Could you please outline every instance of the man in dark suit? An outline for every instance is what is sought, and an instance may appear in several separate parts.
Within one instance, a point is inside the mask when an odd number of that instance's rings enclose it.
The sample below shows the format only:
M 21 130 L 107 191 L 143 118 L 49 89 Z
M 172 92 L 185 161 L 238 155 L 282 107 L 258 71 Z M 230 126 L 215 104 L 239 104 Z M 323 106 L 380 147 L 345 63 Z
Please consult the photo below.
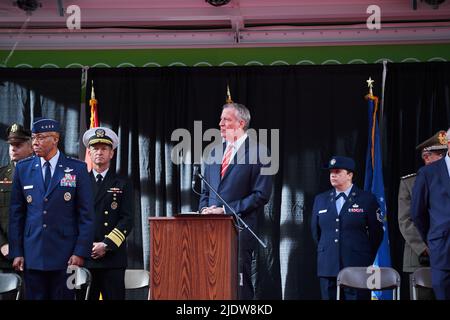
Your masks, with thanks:
M 83 137 L 83 143 L 88 149 L 88 153 L 93 164 L 93 168 L 90 175 L 92 187 L 94 191 L 95 221 L 95 233 L 91 256 L 86 262 L 86 267 L 91 271 L 93 279 L 91 285 L 90 300 L 98 300 L 101 292 L 103 300 L 125 300 L 125 292 L 124 276 L 127 265 L 127 253 L 126 238 L 133 228 L 133 200 L 131 184 L 128 179 L 117 175 L 110 167 L 114 152 L 118 144 L 118 137 L 111 129 L 103 127 L 97 127 L 87 130 Z
M 411 280 L 413 272 L 419 268 L 429 266 L 429 249 L 412 221 L 411 212 L 411 206 L 412 192 L 417 174 L 413 173 L 405 176 L 401 178 L 399 187 L 398 204 L 398 218 L 399 228 L 405 240 L 403 264 L 403 271 L 409 274 L 410 290 L 410 295 L 412 300 L 412 293 Z M 421 153 L 425 165 L 428 165 L 444 157 L 447 152 L 446 131 L 439 131 L 432 137 L 423 142 L 416 147 Z M 421 300 L 429 300 L 435 297 L 432 289 L 419 287 L 418 292 L 418 298 Z
M 34 300 L 61 299 L 74 299 L 74 294 L 68 277 L 71 268 L 83 265 L 85 257 L 90 257 L 93 234 L 93 205 L 91 184 L 85 163 L 65 156 L 58 148 L 60 125 L 55 120 L 42 118 L 33 123 L 32 132 L 32 143 L 35 156 L 28 158 L 17 163 L 13 181 L 9 222 L 10 255 L 13 260 L 13 267 L 17 270 L 24 270 L 26 298 Z
M 317 274 L 320 280 L 322 300 L 336 300 L 336 281 L 339 271 L 344 268 L 353 266 L 366 267 L 372 265 L 384 234 L 383 225 L 378 216 L 379 206 L 375 196 L 369 192 L 361 190 L 353 183 L 353 173 L 356 167 L 353 159 L 340 156 L 333 156 L 330 161 L 327 168 L 330 172 L 330 182 L 333 188 L 316 196 L 314 202 L 312 216 L 312 235 L 318 245 L 317 252 Z M 361 300 L 370 299 L 370 291 L 345 288 L 343 296 L 345 300 Z
M 432 279 L 433 289 L 437 299 L 442 300 L 446 300 L 450 299 L 450 158 L 448 152 L 445 157 L 428 165 L 421 168 L 418 173 L 413 189 L 411 214 L 413 220 L 423 239 L 427 243 L 430 253 L 430 263 L 432 274 Z M 447 139 L 450 138 L 450 129 L 446 133 Z M 450 142 L 449 140 L 446 145 L 449 146 Z
M 267 155 L 267 148 L 247 136 L 247 131 L 250 121 L 250 112 L 244 105 L 234 103 L 230 100 L 223 108 L 219 125 L 222 137 L 224 141 L 222 148 L 217 153 L 213 150 L 205 166 L 204 177 L 211 185 L 248 225 L 252 230 L 256 231 L 258 216 L 262 216 L 264 212 L 264 205 L 269 201 L 272 190 L 272 176 L 264 173 L 263 168 L 268 164 L 262 164 L 259 158 L 260 154 Z M 251 267 L 253 254 L 257 245 L 257 241 L 248 230 L 244 230 L 239 233 L 239 259 L 238 268 L 239 278 L 238 295 L 239 299 L 254 299 L 254 294 L 251 273 Z M 201 214 L 233 214 L 208 187 L 204 184 L 199 206 Z

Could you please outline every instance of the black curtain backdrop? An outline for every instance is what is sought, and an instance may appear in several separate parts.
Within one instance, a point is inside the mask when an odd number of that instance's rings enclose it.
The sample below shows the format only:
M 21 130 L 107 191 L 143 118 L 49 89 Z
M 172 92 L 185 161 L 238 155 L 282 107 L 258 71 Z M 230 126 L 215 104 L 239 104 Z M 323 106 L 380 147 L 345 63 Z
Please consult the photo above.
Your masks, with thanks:
M 257 233 L 268 245 L 267 249 L 260 248 L 255 258 L 254 271 L 257 299 L 320 299 L 318 283 L 316 276 L 316 249 L 311 237 L 309 225 L 313 199 L 316 194 L 329 189 L 328 172 L 322 168 L 332 154 L 352 156 L 357 164 L 355 183 L 363 187 L 367 134 L 367 102 L 363 99 L 367 92 L 366 80 L 371 76 L 375 81 L 375 94 L 381 97 L 382 64 L 370 65 L 348 65 L 257 67 L 205 67 L 89 69 L 87 93 L 93 79 L 98 103 L 100 123 L 118 131 L 120 142 L 114 164 L 118 173 L 132 177 L 135 192 L 135 228 L 128 238 L 130 268 L 148 267 L 149 251 L 148 216 L 170 216 L 174 213 L 197 210 L 198 197 L 191 189 L 192 168 L 190 164 L 175 165 L 171 160 L 172 147 L 179 142 L 170 140 L 174 129 L 184 128 L 194 136 L 194 121 L 202 121 L 202 132 L 210 128 L 217 128 L 222 106 L 225 100 L 226 86 L 229 82 L 233 100 L 246 105 L 252 113 L 251 127 L 255 129 L 279 129 L 279 171 L 275 177 L 272 197 L 259 223 Z M 397 225 L 397 195 L 400 176 L 413 172 L 422 164 L 414 147 L 440 129 L 448 129 L 450 122 L 449 63 L 416 63 L 412 64 L 388 64 L 383 116 L 381 120 L 385 182 L 393 266 L 401 272 L 403 241 Z M 71 86 L 62 82 L 73 78 L 63 73 L 73 70 L 54 70 L 58 75 L 33 76 L 41 70 L 20 70 L 0 69 L 1 85 L 1 124 L 5 126 L 15 119 L 30 119 L 30 109 L 16 110 L 24 104 L 15 97 L 15 91 L 3 89 L 6 82 L 18 87 L 25 80 L 29 81 L 30 90 L 41 87 L 43 82 L 57 79 L 45 97 L 64 96 L 69 89 L 76 88 L 79 93 L 81 70 Z M 79 94 L 56 107 L 63 115 L 74 110 L 78 112 L 79 98 Z M 69 145 L 77 155 L 78 140 Z M 7 146 L 2 146 L 2 160 L 7 158 Z M 25 79 L 17 80 L 14 72 L 25 74 Z
M 381 84 L 382 65 L 354 65 L 350 66 L 247 67 L 124 69 L 90 69 L 88 79 L 89 85 L 93 79 L 99 106 L 100 122 L 120 131 L 121 145 L 118 150 L 119 160 L 118 171 L 132 175 L 140 199 L 142 239 L 136 239 L 137 244 L 143 243 L 144 265 L 148 267 L 148 216 L 170 216 L 177 212 L 197 210 L 198 198 L 191 190 L 191 165 L 174 165 L 171 160 L 171 151 L 176 142 L 171 142 L 171 133 L 178 128 L 186 128 L 189 132 L 194 133 L 194 121 L 202 121 L 203 130 L 217 128 L 228 82 L 234 101 L 247 105 L 252 113 L 251 127 L 255 129 L 278 129 L 280 137 L 280 170 L 276 176 L 272 198 L 260 223 L 257 232 L 268 245 L 267 249 L 260 248 L 255 264 L 255 279 L 258 299 L 309 299 L 319 298 L 318 282 L 315 276 L 315 247 L 311 238 L 309 224 L 313 198 L 315 194 L 328 188 L 328 172 L 321 169 L 332 154 L 353 155 L 358 164 L 357 184 L 362 186 L 367 132 L 367 111 L 364 96 L 367 92 L 366 79 L 370 76 Z
M 14 122 L 20 123 L 31 130 L 31 123 L 38 117 L 49 117 L 57 120 L 61 123 L 63 130 L 60 141 L 60 149 L 70 156 L 78 156 L 79 138 L 81 83 L 81 69 L 26 69 L 0 68 L 0 137 L 2 141 L 6 141 L 6 128 Z M 8 146 L 5 142 L 0 144 L 0 164 L 9 163 Z

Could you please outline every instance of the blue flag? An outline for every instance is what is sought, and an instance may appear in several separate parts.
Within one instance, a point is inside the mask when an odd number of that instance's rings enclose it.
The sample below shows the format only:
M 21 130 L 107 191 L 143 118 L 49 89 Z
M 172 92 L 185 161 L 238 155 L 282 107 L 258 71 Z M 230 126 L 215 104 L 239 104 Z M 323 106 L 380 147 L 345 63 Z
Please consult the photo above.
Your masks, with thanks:
M 382 159 L 379 128 L 377 116 L 378 108 L 378 98 L 370 94 L 367 96 L 368 100 L 368 106 L 369 128 L 365 176 L 364 190 L 372 192 L 377 198 L 380 209 L 379 217 L 383 222 L 384 236 L 381 244 L 378 250 L 375 260 L 373 264 L 379 267 L 391 267 L 387 218 L 382 166 Z M 390 290 L 384 291 L 372 291 L 372 299 L 381 300 L 392 299 L 392 291 Z

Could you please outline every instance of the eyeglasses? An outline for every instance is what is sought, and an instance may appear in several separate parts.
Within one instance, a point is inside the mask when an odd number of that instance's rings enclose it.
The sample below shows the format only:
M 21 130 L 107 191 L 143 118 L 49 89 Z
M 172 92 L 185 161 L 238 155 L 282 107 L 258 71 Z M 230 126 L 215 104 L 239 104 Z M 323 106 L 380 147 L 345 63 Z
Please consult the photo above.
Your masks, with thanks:
M 49 137 L 50 137 L 54 136 L 50 134 L 46 135 L 32 135 L 31 139 L 34 141 L 34 140 L 38 140 L 36 141 L 40 142 Z

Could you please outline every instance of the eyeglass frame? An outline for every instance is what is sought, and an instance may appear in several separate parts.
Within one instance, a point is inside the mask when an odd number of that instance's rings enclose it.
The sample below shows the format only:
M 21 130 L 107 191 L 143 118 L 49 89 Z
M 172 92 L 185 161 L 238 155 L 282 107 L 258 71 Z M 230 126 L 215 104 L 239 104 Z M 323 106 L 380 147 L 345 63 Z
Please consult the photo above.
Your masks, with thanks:
M 36 134 L 38 135 L 33 135 L 31 136 L 31 140 L 33 141 L 38 140 L 36 141 L 40 142 L 44 140 L 49 137 L 53 137 L 56 135 L 52 134 L 42 135 Z

